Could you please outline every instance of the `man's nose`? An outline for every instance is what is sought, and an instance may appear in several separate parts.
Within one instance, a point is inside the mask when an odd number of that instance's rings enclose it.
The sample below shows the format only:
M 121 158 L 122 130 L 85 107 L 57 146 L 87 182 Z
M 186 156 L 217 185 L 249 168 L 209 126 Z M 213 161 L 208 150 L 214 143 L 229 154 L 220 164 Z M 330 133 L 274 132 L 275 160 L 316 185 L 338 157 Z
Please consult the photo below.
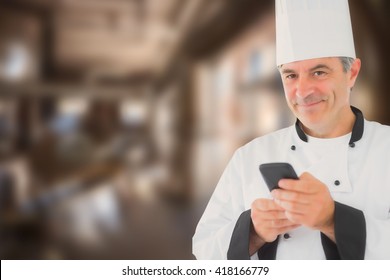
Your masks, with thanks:
M 296 86 L 296 95 L 299 97 L 304 98 L 312 93 L 312 84 L 307 77 L 304 77 L 300 76 L 297 81 Z

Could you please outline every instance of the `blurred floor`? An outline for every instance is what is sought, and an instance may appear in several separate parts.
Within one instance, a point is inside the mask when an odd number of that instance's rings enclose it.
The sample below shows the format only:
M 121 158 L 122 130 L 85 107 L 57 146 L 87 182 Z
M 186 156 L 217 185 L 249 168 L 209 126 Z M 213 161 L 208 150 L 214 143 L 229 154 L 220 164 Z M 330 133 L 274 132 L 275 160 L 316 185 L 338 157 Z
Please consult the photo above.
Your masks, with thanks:
M 174 206 L 163 202 L 148 204 L 133 201 L 128 205 L 123 207 L 123 211 L 122 218 L 124 222 L 119 233 L 105 235 L 104 241 L 93 247 L 74 246 L 70 247 L 68 243 L 63 245 L 65 246 L 58 250 L 64 259 L 192 259 L 191 246 L 191 239 L 194 222 L 192 212 L 187 206 Z
M 9 217 L 2 226 L 0 231 L 2 243 L 0 254 L 1 259 L 191 259 L 191 239 L 197 218 L 192 204 L 172 202 L 163 197 L 157 197 L 152 200 L 146 201 L 134 194 L 125 193 L 109 185 L 101 185 L 85 191 L 63 201 L 58 201 L 53 205 L 48 206 L 41 212 L 37 212 L 29 217 Z

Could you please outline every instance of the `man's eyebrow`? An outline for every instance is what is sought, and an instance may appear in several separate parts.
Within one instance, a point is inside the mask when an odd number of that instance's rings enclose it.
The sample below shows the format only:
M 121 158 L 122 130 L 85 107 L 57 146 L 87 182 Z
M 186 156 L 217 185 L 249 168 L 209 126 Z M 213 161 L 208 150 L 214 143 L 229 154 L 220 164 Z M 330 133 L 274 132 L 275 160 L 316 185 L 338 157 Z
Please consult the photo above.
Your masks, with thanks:
M 282 69 L 281 72 L 283 74 L 292 74 L 297 72 L 291 69 L 287 68 L 288 69 Z
M 332 70 L 332 68 L 325 64 L 319 64 L 309 69 L 309 72 L 311 72 L 321 69 L 325 69 Z M 295 74 L 296 72 L 295 70 L 288 68 L 284 69 L 282 69 L 281 72 L 283 74 Z
M 319 64 L 309 69 L 310 73 L 311 72 L 321 69 L 325 69 L 323 68 L 330 70 L 331 70 L 333 69 L 328 66 L 324 64 Z

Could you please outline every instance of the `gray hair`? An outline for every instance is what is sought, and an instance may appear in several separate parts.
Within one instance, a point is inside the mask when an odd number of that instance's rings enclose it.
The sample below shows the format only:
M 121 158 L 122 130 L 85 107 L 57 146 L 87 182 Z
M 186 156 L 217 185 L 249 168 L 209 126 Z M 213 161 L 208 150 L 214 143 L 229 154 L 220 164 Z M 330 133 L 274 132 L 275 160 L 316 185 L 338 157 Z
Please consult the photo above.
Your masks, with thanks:
M 354 58 L 348 57 L 337 57 L 339 58 L 341 62 L 343 67 L 343 71 L 346 72 L 348 72 L 351 68 L 352 65 L 355 60 Z M 276 67 L 278 68 L 279 69 L 284 65 L 282 64 Z
M 343 71 L 346 72 L 348 72 L 351 68 L 352 64 L 354 63 L 355 59 L 350 57 L 339 57 L 339 58 L 341 62 L 343 67 Z

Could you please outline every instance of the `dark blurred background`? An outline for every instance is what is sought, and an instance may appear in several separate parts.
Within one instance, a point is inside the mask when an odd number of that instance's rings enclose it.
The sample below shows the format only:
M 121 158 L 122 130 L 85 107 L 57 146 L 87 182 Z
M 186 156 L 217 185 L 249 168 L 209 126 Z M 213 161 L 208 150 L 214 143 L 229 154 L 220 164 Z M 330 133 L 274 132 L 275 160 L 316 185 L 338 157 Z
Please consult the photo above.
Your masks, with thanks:
M 279 76 L 275 68 L 274 0 L 0 0 L 0 259 L 191 259 L 191 240 L 197 223 L 224 167 L 236 148 L 254 138 L 292 123 L 294 119 L 286 106 Z M 389 71 L 389 30 L 390 0 L 355 0 L 350 3 L 357 53 L 363 62 L 362 72 L 352 95 L 352 103 L 360 108 L 368 119 L 390 124 L 388 81 Z

